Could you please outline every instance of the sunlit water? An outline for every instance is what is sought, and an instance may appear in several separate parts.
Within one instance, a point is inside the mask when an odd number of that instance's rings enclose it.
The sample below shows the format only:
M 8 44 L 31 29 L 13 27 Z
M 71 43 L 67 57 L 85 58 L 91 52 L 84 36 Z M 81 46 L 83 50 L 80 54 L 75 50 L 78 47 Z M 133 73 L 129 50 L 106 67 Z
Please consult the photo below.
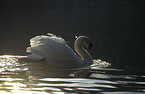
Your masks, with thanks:
M 42 62 L 37 62 L 33 63 L 29 62 L 21 62 L 17 60 L 23 56 L 1 56 L 0 59 L 0 94 L 73 94 L 97 94 L 95 93 L 108 94 L 138 94 L 145 93 L 145 79 L 144 70 L 139 69 L 125 68 L 113 67 L 110 63 L 100 60 L 94 60 L 94 64 L 90 67 L 81 69 L 61 69 L 53 68 L 47 65 L 46 63 Z

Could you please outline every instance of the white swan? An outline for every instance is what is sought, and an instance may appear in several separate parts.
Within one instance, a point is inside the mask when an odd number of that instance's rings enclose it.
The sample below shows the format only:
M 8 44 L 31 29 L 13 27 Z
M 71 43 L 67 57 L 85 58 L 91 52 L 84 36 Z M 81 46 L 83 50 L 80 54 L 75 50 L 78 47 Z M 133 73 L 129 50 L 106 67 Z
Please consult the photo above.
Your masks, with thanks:
M 37 36 L 31 39 L 30 42 L 31 47 L 29 47 L 27 48 L 27 52 L 31 53 L 31 54 L 27 56 L 27 59 L 31 61 L 39 61 L 43 59 L 45 59 L 49 65 L 51 65 L 60 68 L 76 68 L 88 66 L 92 64 L 93 62 L 93 60 L 91 56 L 88 52 L 88 51 L 83 48 L 83 46 L 86 46 L 88 49 L 90 51 L 92 47 L 93 47 L 92 42 L 87 36 L 79 36 L 76 40 L 74 44 L 75 51 L 79 54 L 78 55 L 68 46 L 63 38 L 55 36 L 54 34 L 48 33 L 47 35 L 43 35 Z

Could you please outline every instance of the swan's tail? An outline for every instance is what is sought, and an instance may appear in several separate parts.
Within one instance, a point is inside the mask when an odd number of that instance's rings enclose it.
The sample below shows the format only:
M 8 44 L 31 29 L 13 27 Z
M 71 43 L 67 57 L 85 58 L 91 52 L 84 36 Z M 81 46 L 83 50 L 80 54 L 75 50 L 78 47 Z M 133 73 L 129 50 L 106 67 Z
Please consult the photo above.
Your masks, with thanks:
M 36 62 L 44 60 L 44 58 L 38 55 L 34 54 L 31 54 L 26 56 L 18 59 L 20 60 L 18 61 L 25 62 Z

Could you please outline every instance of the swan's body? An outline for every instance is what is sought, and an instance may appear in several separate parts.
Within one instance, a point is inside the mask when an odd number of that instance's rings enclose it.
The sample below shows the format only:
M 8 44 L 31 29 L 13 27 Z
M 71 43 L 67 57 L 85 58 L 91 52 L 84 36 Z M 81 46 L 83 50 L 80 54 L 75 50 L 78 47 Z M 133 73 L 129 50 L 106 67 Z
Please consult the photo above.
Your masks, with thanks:
M 45 59 L 49 65 L 51 65 L 60 68 L 76 68 L 86 66 L 88 66 L 93 63 L 93 60 L 91 56 L 83 47 L 83 45 L 88 46 L 92 46 L 91 40 L 87 37 L 85 36 L 81 36 L 76 39 L 74 46 L 75 50 L 78 54 L 77 56 L 74 51 L 66 44 L 65 40 L 52 34 L 48 33 L 48 35 L 45 35 L 37 36 L 31 39 L 30 42 L 31 47 L 29 47 L 27 48 L 27 52 L 32 53 L 26 57 L 31 61 L 39 61 L 43 59 Z

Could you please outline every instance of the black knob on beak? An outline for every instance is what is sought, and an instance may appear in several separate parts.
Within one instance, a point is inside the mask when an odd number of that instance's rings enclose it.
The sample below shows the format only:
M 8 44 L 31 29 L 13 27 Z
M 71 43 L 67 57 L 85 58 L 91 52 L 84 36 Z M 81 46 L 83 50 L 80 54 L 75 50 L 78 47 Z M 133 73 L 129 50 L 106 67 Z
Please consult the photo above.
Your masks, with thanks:
M 91 41 L 88 47 L 89 52 L 91 52 L 91 51 L 93 47 L 93 43 L 92 45 Z

